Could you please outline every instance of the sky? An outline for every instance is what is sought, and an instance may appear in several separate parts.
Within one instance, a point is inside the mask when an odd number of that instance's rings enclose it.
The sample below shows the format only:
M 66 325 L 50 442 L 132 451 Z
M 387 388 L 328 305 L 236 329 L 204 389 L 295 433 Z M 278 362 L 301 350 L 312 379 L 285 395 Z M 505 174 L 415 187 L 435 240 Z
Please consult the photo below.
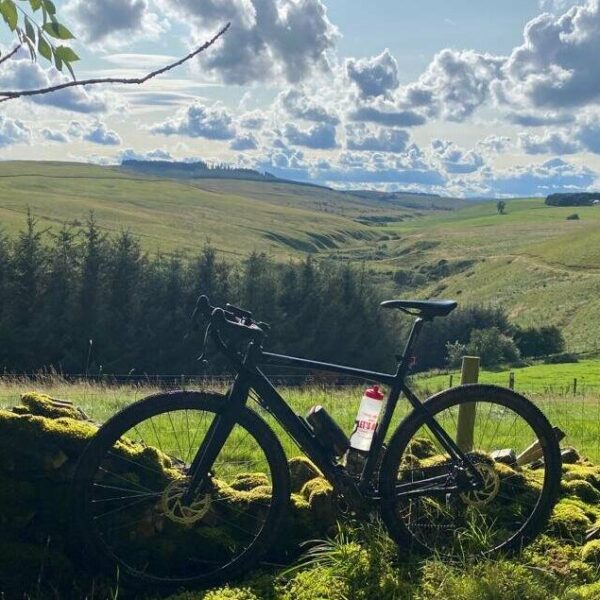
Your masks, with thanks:
M 82 58 L 75 66 L 78 78 L 101 76 L 138 76 L 187 54 L 229 21 L 233 25 L 223 38 L 197 59 L 141 86 L 109 86 L 81 88 L 0 104 L 0 159 L 65 160 L 114 165 L 126 158 L 221 162 L 264 171 L 287 178 L 345 188 L 404 190 L 470 197 L 540 196 L 559 191 L 599 190 L 600 162 L 600 0 L 418 0 L 140 0 L 55 0 L 59 17 L 77 37 L 72 45 Z M 0 65 L 0 90 L 35 88 L 65 78 L 42 60 L 35 63 L 24 50 Z M 0 48 L 7 52 L 14 43 L 6 27 L 0 27 Z

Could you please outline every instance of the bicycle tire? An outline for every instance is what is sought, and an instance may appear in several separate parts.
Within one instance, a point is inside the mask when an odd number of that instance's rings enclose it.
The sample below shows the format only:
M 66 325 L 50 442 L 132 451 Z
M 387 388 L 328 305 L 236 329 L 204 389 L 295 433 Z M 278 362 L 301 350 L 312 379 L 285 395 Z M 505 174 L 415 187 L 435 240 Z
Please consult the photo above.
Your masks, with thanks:
M 152 417 L 168 414 L 169 418 L 176 411 L 194 411 L 199 410 L 217 414 L 226 407 L 226 396 L 210 392 L 176 391 L 153 395 L 134 403 L 113 416 L 103 425 L 84 451 L 77 465 L 72 486 L 72 502 L 74 518 L 75 535 L 88 559 L 99 565 L 108 573 L 114 574 L 117 566 L 120 580 L 125 586 L 137 588 L 146 587 L 168 591 L 182 586 L 191 587 L 209 587 L 234 579 L 256 565 L 275 540 L 288 511 L 290 494 L 290 478 L 286 457 L 278 439 L 268 425 L 258 414 L 246 407 L 236 416 L 236 423 L 252 436 L 264 453 L 271 472 L 272 497 L 268 514 L 262 527 L 253 541 L 238 557 L 215 572 L 187 577 L 157 577 L 151 574 L 139 572 L 113 553 L 102 539 L 92 517 L 90 506 L 90 490 L 97 472 L 108 453 L 126 432 Z
M 561 459 L 559 445 L 551 425 L 541 411 L 532 403 L 523 396 L 511 390 L 497 386 L 478 384 L 460 386 L 444 391 L 431 397 L 424 402 L 425 409 L 435 417 L 445 410 L 465 403 L 486 402 L 508 409 L 522 417 L 535 433 L 542 447 L 545 470 L 543 487 L 532 512 L 519 530 L 502 543 L 477 553 L 486 555 L 502 552 L 510 553 L 519 550 L 529 543 L 542 531 L 548 520 L 559 495 L 561 475 Z M 444 555 L 444 551 L 426 544 L 407 525 L 408 518 L 400 518 L 397 504 L 402 501 L 397 498 L 395 488 L 401 461 L 411 449 L 406 450 L 414 437 L 424 426 L 422 415 L 412 412 L 398 427 L 391 438 L 383 460 L 380 474 L 379 487 L 382 496 L 381 515 L 390 535 L 396 543 L 418 554 L 430 554 L 434 552 Z

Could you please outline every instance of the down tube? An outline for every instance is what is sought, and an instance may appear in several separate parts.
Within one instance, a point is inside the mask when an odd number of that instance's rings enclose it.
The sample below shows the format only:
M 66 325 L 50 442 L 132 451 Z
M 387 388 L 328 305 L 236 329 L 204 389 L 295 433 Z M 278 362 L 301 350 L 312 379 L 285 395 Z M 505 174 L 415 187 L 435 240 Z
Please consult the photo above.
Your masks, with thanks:
M 324 474 L 328 480 L 333 482 L 338 474 L 335 466 L 323 451 L 316 438 L 312 432 L 304 422 L 288 405 L 262 372 L 257 367 L 252 379 L 252 386 L 256 391 L 264 404 L 263 405 L 275 418 L 282 427 Z

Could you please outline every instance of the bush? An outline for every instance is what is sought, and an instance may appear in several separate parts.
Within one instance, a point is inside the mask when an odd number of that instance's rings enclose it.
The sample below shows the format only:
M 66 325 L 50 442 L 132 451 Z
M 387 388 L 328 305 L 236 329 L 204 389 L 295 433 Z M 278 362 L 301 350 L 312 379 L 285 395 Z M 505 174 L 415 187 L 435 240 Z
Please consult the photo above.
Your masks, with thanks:
M 514 338 L 515 342 L 520 352 L 521 356 L 528 357 L 538 357 L 547 355 L 560 353 L 564 350 L 565 344 L 564 338 L 559 328 L 555 326 L 544 326 L 539 328 L 531 327 L 523 329 L 519 328 L 515 331 Z
M 510 362 L 518 360 L 520 355 L 519 350 L 514 342 L 511 338 L 504 334 L 496 327 L 492 327 L 485 329 L 477 329 L 472 331 L 467 349 L 467 353 L 471 355 L 480 356 L 480 361 L 482 366 L 494 366 L 504 362 Z
M 578 220 L 580 219 L 578 214 L 576 213 L 575 213 L 568 215 L 566 218 L 566 220 Z

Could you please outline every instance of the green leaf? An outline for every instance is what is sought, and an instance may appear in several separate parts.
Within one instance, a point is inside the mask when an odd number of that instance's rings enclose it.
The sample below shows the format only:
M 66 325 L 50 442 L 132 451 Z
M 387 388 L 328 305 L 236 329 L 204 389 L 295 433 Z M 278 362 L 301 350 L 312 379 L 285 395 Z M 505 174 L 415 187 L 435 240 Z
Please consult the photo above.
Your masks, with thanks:
M 61 58 L 57 55 L 54 52 L 54 63 L 56 68 L 60 71 L 64 70 L 63 69 L 63 62 Z
M 59 56 L 62 61 L 66 63 L 77 62 L 75 61 L 81 60 L 75 51 L 69 47 L 65 46 L 57 46 L 54 51 L 55 56 Z
M 11 30 L 11 31 L 15 31 L 16 27 L 17 27 L 18 17 L 17 9 L 13 0 L 4 0 L 0 6 L 0 11 L 5 21 Z
M 42 4 L 41 0 L 29 0 L 30 5 L 32 9 L 34 12 L 40 9 L 42 5 Z
M 38 50 L 41 55 L 45 58 L 50 61 L 52 60 L 52 50 L 50 45 L 43 36 L 40 31 L 40 35 L 38 37 Z
M 54 3 L 50 0 L 41 0 L 44 7 L 50 15 L 54 15 L 56 13 L 56 9 Z
M 29 38 L 29 40 L 35 44 L 36 38 L 35 28 L 34 27 L 30 20 L 26 16 L 25 21 L 25 27 L 27 38 Z
M 63 40 L 72 39 L 74 38 L 73 34 L 63 25 L 57 22 L 48 22 L 43 25 L 44 31 L 54 38 Z

